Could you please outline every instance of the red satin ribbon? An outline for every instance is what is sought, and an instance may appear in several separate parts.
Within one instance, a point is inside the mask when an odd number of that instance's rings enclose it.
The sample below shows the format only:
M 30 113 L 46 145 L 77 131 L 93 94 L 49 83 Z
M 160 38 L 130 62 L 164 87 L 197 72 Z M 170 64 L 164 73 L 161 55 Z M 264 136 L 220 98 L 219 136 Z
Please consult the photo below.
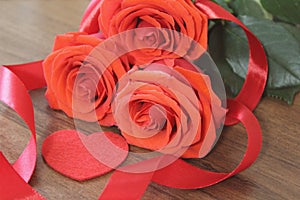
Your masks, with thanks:
M 99 199 L 106 199 L 110 197 L 109 199 L 118 199 L 119 196 L 115 196 L 115 194 L 122 194 L 127 196 L 126 199 L 138 199 L 135 197 L 141 197 L 144 193 L 146 189 L 146 184 L 148 184 L 152 181 L 164 186 L 181 189 L 195 189 L 202 188 L 213 185 L 231 177 L 240 172 L 248 168 L 256 159 L 261 149 L 262 139 L 261 129 L 259 123 L 253 113 L 245 106 L 234 100 L 229 100 L 228 103 L 232 109 L 228 116 L 241 122 L 246 127 L 248 138 L 248 142 L 247 149 L 241 162 L 231 173 L 221 173 L 204 170 L 191 165 L 181 159 L 179 159 L 166 167 L 150 173 L 129 173 L 119 170 L 114 173 Z M 145 163 L 141 162 L 136 165 L 142 165 Z M 157 160 L 153 160 L 153 162 L 157 162 Z M 143 162 L 149 162 L 148 160 Z
M 42 88 L 47 86 L 44 76 L 44 74 L 42 64 L 43 61 L 38 61 L 30 63 L 15 65 L 5 66 L 3 66 L 7 68 L 11 71 L 21 80 L 27 89 L 28 90 L 32 90 Z
M 244 170 L 250 166 L 256 159 L 259 154 L 261 148 L 262 142 L 262 138 L 261 129 L 259 123 L 253 113 L 246 107 L 238 102 L 233 100 L 229 100 L 228 103 L 232 110 L 228 115 L 229 118 L 235 119 L 241 122 L 245 127 L 247 131 L 248 138 L 248 142 L 247 149 L 241 162 L 232 172 L 228 173 L 222 173 L 212 172 L 195 167 L 187 163 L 180 159 L 163 169 L 156 171 L 152 179 L 154 182 L 170 187 L 185 189 L 192 189 L 201 188 L 213 185 L 226 179 Z
M 122 171 L 116 170 L 112 175 L 107 185 L 99 198 L 99 200 L 117 200 L 121 199 L 132 200 L 141 199 L 143 195 L 151 181 L 153 174 L 154 173 L 142 173 L 138 174 L 132 173 L 127 173 Z
M 1 152 L 0 153 L 0 178 L 1 176 L 0 185 L 0 199 L 3 200 L 21 199 L 36 200 L 44 200 L 44 198 L 40 195 L 27 184 L 16 172 L 8 162 L 5 158 Z
M 244 84 L 241 90 L 235 100 L 243 104 L 252 110 L 256 107 L 259 102 L 264 91 L 265 86 L 267 81 L 268 69 L 268 64 L 266 55 L 263 47 L 260 42 L 252 32 L 240 21 L 226 10 L 220 6 L 208 0 L 199 0 L 194 4 L 212 20 L 216 19 L 220 19 L 230 21 L 235 23 L 242 27 L 245 32 L 248 39 L 249 49 L 249 59 L 248 70 Z M 225 125 L 232 125 L 237 123 L 239 121 L 232 119 L 228 118 Z M 229 106 L 229 111 L 231 110 Z
M 40 63 L 31 63 L 29 64 L 5 67 L 0 67 L 0 100 L 17 112 L 20 117 L 25 121 L 32 133 L 30 140 L 25 149 L 17 160 L 13 165 L 7 165 L 7 161 L 3 157 L 2 152 L 0 155 L 0 164 L 1 168 L 0 181 L 0 187 L 5 192 L 0 192 L 1 199 L 16 199 L 21 194 L 32 194 L 32 190 L 27 189 L 31 186 L 24 184 L 28 182 L 33 174 L 36 162 L 37 153 L 36 146 L 36 136 L 34 120 L 34 114 L 32 102 L 27 89 L 37 88 L 42 85 L 43 76 L 40 76 L 41 65 Z M 5 188 L 11 189 L 11 187 L 15 187 L 14 192 L 6 192 Z M 16 73 L 15 74 L 7 68 L 13 69 Z M 20 76 L 24 83 L 20 80 L 16 74 Z M 13 173 L 14 171 L 20 176 L 18 176 Z M 32 71 L 38 68 L 40 69 L 36 71 Z
M 92 0 L 86 10 L 81 21 L 79 31 L 81 32 L 85 32 L 89 34 L 93 34 L 98 33 L 100 28 L 99 27 L 98 18 L 100 14 L 100 10 L 101 2 L 103 0 Z

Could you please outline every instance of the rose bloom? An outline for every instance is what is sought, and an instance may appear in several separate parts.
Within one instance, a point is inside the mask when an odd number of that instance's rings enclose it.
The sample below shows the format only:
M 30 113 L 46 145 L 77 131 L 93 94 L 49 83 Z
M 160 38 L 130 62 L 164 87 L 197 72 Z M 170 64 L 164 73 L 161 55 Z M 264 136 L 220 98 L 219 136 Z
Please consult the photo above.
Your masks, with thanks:
M 221 127 L 225 114 L 225 109 L 222 108 L 221 101 L 212 89 L 209 77 L 202 73 L 197 71 L 186 61 L 181 60 L 177 61 L 175 59 L 173 68 L 157 63 L 151 64 L 144 68 L 134 68 L 127 73 L 126 77 L 120 80 L 118 89 L 113 104 L 113 112 L 118 126 L 129 144 L 156 151 L 186 158 L 198 158 L 206 156 L 217 141 L 218 137 L 216 130 Z
M 113 56 L 111 52 L 99 47 L 103 41 L 94 36 L 88 35 L 84 33 L 69 33 L 62 35 L 57 35 L 55 42 L 53 52 L 47 57 L 43 63 L 44 73 L 47 84 L 47 90 L 45 94 L 51 108 L 64 111 L 70 117 L 77 118 L 86 121 L 92 122 L 99 121 L 99 124 L 106 126 L 111 126 L 115 124 L 111 110 L 111 104 L 112 94 L 118 79 L 125 74 L 128 69 L 127 64 L 118 58 L 107 67 L 108 60 Z
M 99 26 L 105 37 L 109 37 L 129 30 L 136 29 L 132 32 L 129 32 L 130 36 L 126 36 L 126 41 L 122 42 L 121 45 L 128 46 L 130 50 L 135 50 L 130 55 L 130 62 L 135 65 L 148 64 L 155 60 L 160 60 L 163 58 L 175 58 L 187 56 L 192 59 L 198 58 L 200 53 L 198 46 L 193 44 L 194 41 L 205 49 L 207 48 L 208 26 L 208 21 L 207 16 L 196 7 L 191 0 L 107 0 L 103 0 L 100 7 Z M 178 32 L 190 39 L 187 40 L 174 32 Z M 184 52 L 180 56 L 170 52 Z M 149 28 L 140 30 L 135 28 Z M 136 49 L 145 48 L 142 50 L 136 50 Z M 172 32 L 165 30 L 174 30 Z

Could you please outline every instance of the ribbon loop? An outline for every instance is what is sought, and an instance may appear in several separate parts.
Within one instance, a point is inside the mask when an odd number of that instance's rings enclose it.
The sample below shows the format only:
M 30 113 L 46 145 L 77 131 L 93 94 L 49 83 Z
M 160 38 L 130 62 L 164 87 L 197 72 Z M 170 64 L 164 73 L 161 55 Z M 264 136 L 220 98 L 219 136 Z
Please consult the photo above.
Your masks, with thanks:
M 150 178 L 155 183 L 169 187 L 181 189 L 195 189 L 207 187 L 213 185 L 231 177 L 249 167 L 256 159 L 259 154 L 262 144 L 262 138 L 261 129 L 257 119 L 251 111 L 244 105 L 234 100 L 229 100 L 228 103 L 230 108 L 232 108 L 228 118 L 240 121 L 246 127 L 248 138 L 248 142 L 247 149 L 241 162 L 234 170 L 229 173 L 221 173 L 208 171 L 189 164 L 181 159 L 179 159 L 167 166 L 152 173 L 140 173 L 134 174 L 120 171 L 116 171 L 112 176 L 100 199 L 104 199 L 104 197 L 115 194 L 124 193 L 124 188 L 127 188 L 127 184 L 130 184 L 133 193 L 126 195 L 127 199 L 136 199 L 134 195 L 143 194 L 147 185 L 150 183 Z M 147 160 L 137 164 L 142 165 Z
M 44 76 L 43 67 L 42 65 L 43 61 L 38 61 L 34 62 L 23 64 L 16 65 L 4 66 L 5 67 L 14 73 L 23 83 L 26 86 L 27 90 L 32 90 L 42 88 L 46 86 L 46 82 Z
M 209 0 L 198 0 L 195 4 L 202 12 L 206 13 L 210 20 L 219 19 L 230 21 L 235 23 L 239 25 L 244 31 L 248 39 L 249 49 L 249 56 L 248 71 L 245 80 L 245 82 L 241 90 L 235 100 L 243 104 L 251 110 L 255 108 L 259 102 L 264 91 L 267 80 L 268 70 L 268 64 L 266 55 L 263 47 L 259 40 L 255 36 L 243 23 L 223 8 Z M 231 118 L 227 118 L 226 125 L 232 125 L 238 123 L 238 121 Z
M 27 146 L 21 155 L 18 159 L 13 165 L 14 168 L 21 177 L 27 182 L 28 182 L 32 175 L 35 167 L 36 158 L 37 154 L 36 145 L 36 137 L 34 119 L 34 114 L 32 102 L 28 92 L 25 86 L 22 82 L 13 72 L 8 69 L 4 67 L 0 67 L 0 100 L 17 112 L 20 116 L 26 123 L 31 131 L 32 134 L 29 142 Z
M 0 152 L 0 178 L 1 176 L 0 183 L 0 190 L 1 198 L 2 200 L 23 199 L 46 200 L 28 185 L 16 172 L 8 162 L 5 158 L 3 154 Z
M 36 68 L 41 66 L 37 63 L 30 64 L 20 65 L 18 67 L 10 66 L 10 68 L 14 69 L 19 76 L 25 81 L 26 85 L 20 80 L 20 78 L 9 69 L 5 67 L 0 67 L 0 100 L 6 104 L 18 113 L 20 117 L 24 120 L 31 131 L 32 134 L 30 140 L 25 149 L 12 167 L 5 158 L 3 154 L 0 151 L 0 189 L 1 199 L 35 199 L 40 200 L 44 199 L 25 182 L 28 182 L 33 174 L 36 163 L 37 152 L 36 147 L 36 136 L 34 120 L 34 114 L 32 102 L 27 89 L 31 89 L 39 87 L 42 85 L 42 81 L 29 81 L 31 74 L 37 73 L 40 71 L 30 72 L 31 67 Z
M 152 181 L 165 186 L 184 189 L 192 189 L 201 188 L 213 185 L 222 181 L 244 170 L 250 166 L 256 159 L 259 154 L 261 148 L 262 142 L 262 138 L 261 129 L 257 119 L 251 111 L 247 107 L 240 103 L 234 100 L 229 100 L 229 105 L 232 109 L 229 115 L 229 119 L 231 118 L 240 121 L 245 127 L 247 131 L 248 138 L 248 142 L 247 149 L 241 162 L 232 172 L 228 173 L 220 173 L 212 172 L 198 168 L 187 163 L 182 160 L 178 160 L 165 168 L 157 171 L 154 175 Z

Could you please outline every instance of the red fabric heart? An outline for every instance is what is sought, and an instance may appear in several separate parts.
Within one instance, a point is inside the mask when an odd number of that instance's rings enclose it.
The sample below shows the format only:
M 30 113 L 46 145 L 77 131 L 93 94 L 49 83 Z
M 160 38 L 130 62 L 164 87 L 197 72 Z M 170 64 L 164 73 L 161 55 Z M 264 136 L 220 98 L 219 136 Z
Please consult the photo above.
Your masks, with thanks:
M 43 144 L 42 150 L 42 154 L 47 164 L 60 173 L 75 180 L 82 181 L 100 176 L 111 171 L 123 162 L 127 156 L 128 152 L 128 144 L 121 136 L 111 132 L 98 133 L 94 133 L 88 136 L 85 135 L 74 130 L 62 130 L 57 132 L 56 132 L 47 137 Z

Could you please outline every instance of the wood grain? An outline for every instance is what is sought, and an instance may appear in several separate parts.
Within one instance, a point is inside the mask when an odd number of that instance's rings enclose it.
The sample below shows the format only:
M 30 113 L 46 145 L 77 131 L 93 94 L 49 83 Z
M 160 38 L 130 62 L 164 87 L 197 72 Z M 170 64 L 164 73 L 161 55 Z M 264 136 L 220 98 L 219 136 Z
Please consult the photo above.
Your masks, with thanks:
M 194 190 L 180 190 L 163 187 L 152 183 L 142 199 L 257 199 L 300 199 L 300 158 L 300 121 L 300 95 L 297 95 L 294 105 L 290 106 L 278 100 L 269 98 L 263 98 L 255 113 L 261 123 L 263 131 L 263 148 L 258 159 L 252 167 L 238 175 L 228 180 L 209 188 Z M 82 15 L 89 1 L 85 0 L 25 0 L 0 0 L 0 11 L 2 15 L 0 22 L 1 29 L 0 36 L 0 60 L 1 64 L 21 63 L 43 59 L 51 50 L 54 37 L 58 34 L 77 30 Z M 36 170 L 30 183 L 34 188 L 49 200 L 62 199 L 96 199 L 104 188 L 111 174 L 106 175 L 86 182 L 77 182 L 60 175 L 45 164 L 40 153 L 43 140 L 54 131 L 74 128 L 74 122 L 62 113 L 50 110 L 44 97 L 45 88 L 30 92 L 34 103 L 37 133 L 38 151 L 39 152 Z M 225 129 L 215 149 L 207 158 L 200 160 L 191 160 L 192 164 L 219 171 L 229 171 L 240 161 L 245 150 L 247 140 L 244 128 L 240 125 Z M 15 113 L 4 105 L 0 103 L 0 148 L 11 162 L 15 160 L 25 147 L 30 134 L 26 126 Z M 93 127 L 88 127 L 91 131 Z

